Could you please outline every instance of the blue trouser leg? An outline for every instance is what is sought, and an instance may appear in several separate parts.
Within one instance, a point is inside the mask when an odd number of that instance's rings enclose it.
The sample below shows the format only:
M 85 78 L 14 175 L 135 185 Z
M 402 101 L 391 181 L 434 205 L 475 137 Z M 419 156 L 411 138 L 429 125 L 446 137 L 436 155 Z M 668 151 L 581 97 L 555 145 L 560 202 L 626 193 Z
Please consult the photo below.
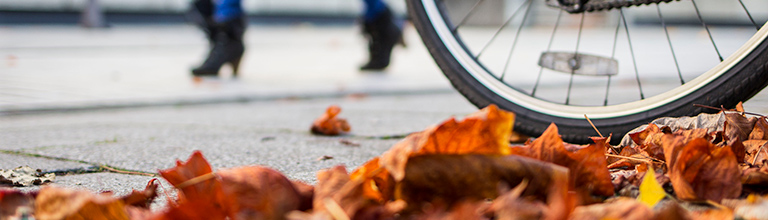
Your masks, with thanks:
M 213 0 L 214 4 L 214 9 L 213 18 L 216 23 L 222 23 L 241 17 L 244 13 L 242 7 L 241 0 Z
M 363 15 L 363 19 L 367 22 L 370 22 L 377 18 L 383 11 L 387 9 L 387 7 L 385 3 L 381 0 L 363 0 L 365 7 Z

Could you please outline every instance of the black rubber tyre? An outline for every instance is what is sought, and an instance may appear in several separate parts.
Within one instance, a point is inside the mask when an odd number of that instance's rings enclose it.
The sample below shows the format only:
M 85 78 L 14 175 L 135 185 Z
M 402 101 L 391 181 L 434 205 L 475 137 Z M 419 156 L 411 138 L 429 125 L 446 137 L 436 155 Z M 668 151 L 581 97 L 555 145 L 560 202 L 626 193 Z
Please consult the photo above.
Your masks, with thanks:
M 713 110 L 692 106 L 698 104 L 730 108 L 742 101 L 746 101 L 768 85 L 768 44 L 764 37 L 752 42 L 749 50 L 736 60 L 730 60 L 730 68 L 722 70 L 708 81 L 672 98 L 658 102 L 656 107 L 638 112 L 618 115 L 614 117 L 600 118 L 591 118 L 597 128 L 604 134 L 611 132 L 613 136 L 612 143 L 617 144 L 625 133 L 640 125 L 648 123 L 654 119 L 661 117 L 691 116 L 706 112 L 713 112 Z M 442 24 L 433 24 L 434 17 L 430 18 L 424 3 L 432 0 L 406 0 L 409 14 L 424 43 L 435 61 L 445 75 L 456 89 L 471 102 L 479 108 L 492 104 L 496 104 L 501 108 L 514 112 L 516 116 L 514 127 L 515 131 L 532 136 L 538 136 L 547 128 L 550 123 L 556 123 L 564 140 L 574 143 L 586 143 L 591 142 L 589 136 L 598 136 L 585 118 L 564 117 L 560 115 L 543 113 L 523 106 L 492 89 L 470 73 L 457 59 L 455 49 L 453 54 L 437 31 Z M 766 31 L 763 27 L 753 39 Z M 454 39 L 460 43 L 461 39 Z M 442 15 L 444 20 L 446 15 Z

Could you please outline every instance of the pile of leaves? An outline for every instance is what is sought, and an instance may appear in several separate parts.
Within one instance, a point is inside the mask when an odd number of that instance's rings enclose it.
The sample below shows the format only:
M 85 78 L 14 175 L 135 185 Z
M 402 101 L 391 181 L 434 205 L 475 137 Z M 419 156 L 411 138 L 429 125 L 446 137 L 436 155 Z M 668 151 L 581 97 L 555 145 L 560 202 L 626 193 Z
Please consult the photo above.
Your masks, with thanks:
M 171 201 L 166 209 L 153 211 L 147 207 L 156 194 L 157 184 L 152 180 L 144 191 L 137 191 L 122 198 L 52 187 L 28 194 L 10 190 L 0 191 L 0 218 L 33 216 L 38 219 L 385 219 L 731 219 L 735 217 L 768 218 L 768 201 L 760 195 L 768 182 L 767 162 L 768 124 L 765 118 L 748 118 L 738 113 L 723 113 L 724 129 L 684 129 L 652 124 L 630 135 L 633 143 L 618 147 L 609 146 L 610 137 L 595 137 L 590 145 L 575 145 L 563 142 L 554 123 L 541 136 L 520 146 L 509 146 L 514 115 L 492 105 L 460 120 L 452 118 L 420 132 L 410 134 L 386 152 L 349 172 L 343 165 L 319 171 L 315 186 L 291 180 L 278 171 L 262 166 L 245 166 L 214 171 L 201 152 L 194 152 L 187 161 L 178 161 L 175 167 L 160 171 L 160 175 L 179 190 L 178 198 Z M 334 110 L 328 118 L 334 118 L 338 111 Z

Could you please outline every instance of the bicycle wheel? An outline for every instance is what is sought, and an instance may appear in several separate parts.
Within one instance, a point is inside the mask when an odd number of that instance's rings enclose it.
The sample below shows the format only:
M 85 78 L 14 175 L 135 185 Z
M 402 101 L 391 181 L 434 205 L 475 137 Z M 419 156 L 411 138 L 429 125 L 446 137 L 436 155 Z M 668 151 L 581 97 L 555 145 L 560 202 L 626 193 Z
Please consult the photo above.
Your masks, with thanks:
M 509 5 L 482 6 L 490 1 L 477 0 L 468 7 L 456 7 L 455 3 L 467 5 L 467 1 L 432 0 L 407 0 L 409 14 L 424 43 L 435 61 L 456 89 L 475 105 L 479 107 L 495 104 L 516 114 L 514 131 L 538 137 L 551 122 L 557 123 L 564 140 L 575 143 L 589 143 L 589 136 L 598 136 L 583 115 L 588 115 L 602 134 L 613 133 L 613 144 L 617 144 L 626 131 L 660 117 L 690 116 L 713 110 L 692 106 L 696 104 L 729 108 L 752 97 L 768 84 L 767 28 L 762 28 L 741 0 L 734 1 L 743 18 L 749 17 L 749 26 L 727 27 L 711 27 L 696 2 L 690 1 L 616 8 L 585 13 L 569 14 L 561 8 L 539 7 L 544 1 L 524 0 L 517 3 L 518 9 L 508 10 Z M 681 4 L 696 11 L 698 26 L 673 25 L 661 15 L 680 14 L 678 9 L 671 14 L 666 7 Z M 495 24 L 469 25 L 473 16 L 495 14 L 508 15 Z M 634 20 L 640 23 L 658 13 L 658 17 L 653 27 L 645 25 L 628 25 L 627 12 L 637 10 L 646 17 L 636 15 Z M 579 62 L 590 59 L 610 63 L 589 66 L 590 70 L 579 73 Z M 569 72 L 545 62 L 568 64 Z M 538 14 L 538 20 L 550 20 L 532 22 L 531 10 Z M 557 57 L 558 54 L 572 54 L 571 59 Z M 713 38 L 726 39 L 727 43 L 716 43 Z M 557 40 L 570 41 L 571 45 L 559 44 Z M 623 68 L 618 68 L 609 64 L 614 60 Z M 505 46 L 495 42 L 500 39 L 507 41 Z M 554 13 L 540 14 L 546 10 L 554 10 Z M 584 30 L 584 26 L 602 26 Z M 643 63 L 643 55 L 651 60 Z M 651 45 L 661 47 L 648 50 Z M 540 23 L 550 22 L 545 28 Z M 723 49 L 730 44 L 733 49 Z M 649 41 L 642 44 L 638 39 Z M 489 52 L 495 49 L 502 52 Z M 611 70 L 593 70 L 602 68 Z

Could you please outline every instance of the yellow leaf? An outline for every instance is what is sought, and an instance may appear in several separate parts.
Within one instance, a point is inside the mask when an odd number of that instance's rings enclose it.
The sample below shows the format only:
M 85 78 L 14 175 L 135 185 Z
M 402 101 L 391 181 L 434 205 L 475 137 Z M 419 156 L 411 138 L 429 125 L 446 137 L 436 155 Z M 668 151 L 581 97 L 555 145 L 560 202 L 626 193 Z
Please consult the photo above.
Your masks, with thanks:
M 648 170 L 639 188 L 640 193 L 637 199 L 642 203 L 648 205 L 649 207 L 653 207 L 667 195 L 664 190 L 661 186 L 657 181 L 655 177 L 655 172 L 652 167 L 653 166 L 648 166 Z

